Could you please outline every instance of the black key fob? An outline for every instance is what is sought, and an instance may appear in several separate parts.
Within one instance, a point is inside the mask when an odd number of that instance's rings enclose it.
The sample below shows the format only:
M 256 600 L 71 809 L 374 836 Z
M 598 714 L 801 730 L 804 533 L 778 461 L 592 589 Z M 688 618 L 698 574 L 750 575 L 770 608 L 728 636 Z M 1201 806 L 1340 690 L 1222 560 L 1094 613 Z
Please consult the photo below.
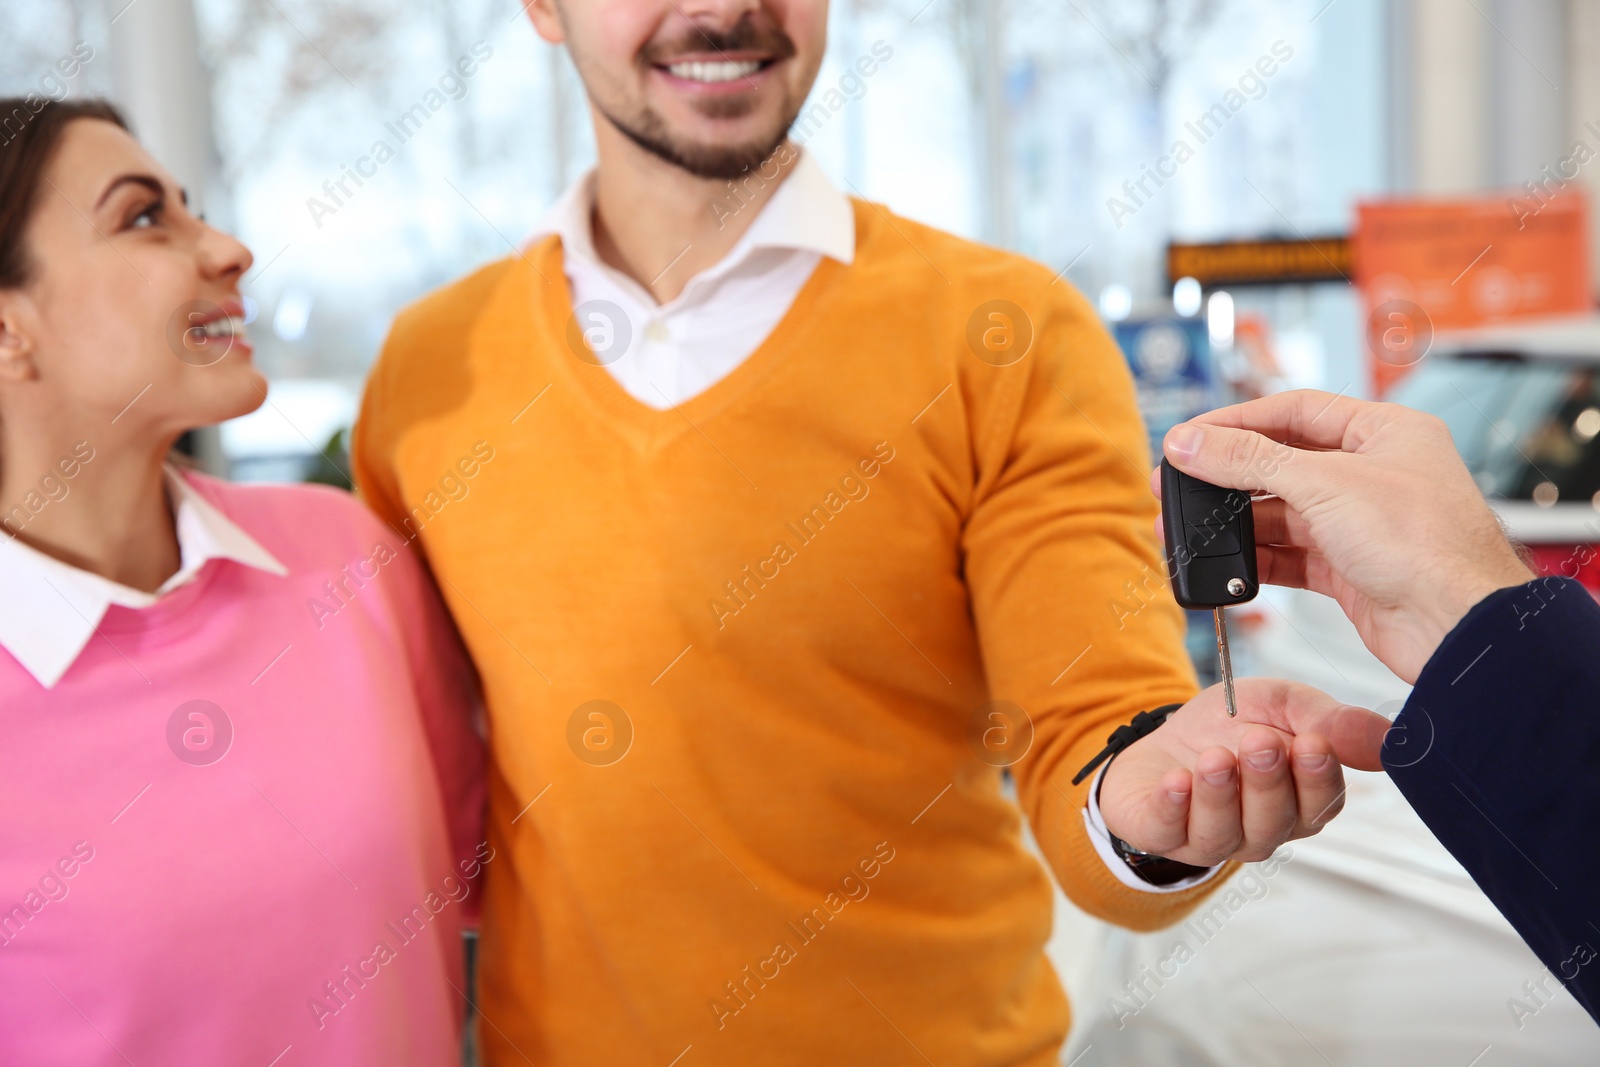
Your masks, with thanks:
M 1176 601 L 1187 609 L 1208 609 L 1231 606 L 1252 600 L 1259 591 L 1252 508 L 1248 492 L 1220 487 L 1183 473 L 1164 459 L 1161 463 L 1162 519 L 1169 574 Z

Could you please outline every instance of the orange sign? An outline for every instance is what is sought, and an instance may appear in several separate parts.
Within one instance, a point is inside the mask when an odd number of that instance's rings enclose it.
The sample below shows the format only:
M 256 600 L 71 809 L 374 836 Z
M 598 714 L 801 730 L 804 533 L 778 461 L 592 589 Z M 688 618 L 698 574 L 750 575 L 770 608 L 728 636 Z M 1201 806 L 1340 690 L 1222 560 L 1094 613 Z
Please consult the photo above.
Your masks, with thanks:
M 1354 244 L 1354 265 L 1367 310 L 1367 344 L 1375 394 L 1381 395 L 1425 355 L 1435 330 L 1455 329 L 1504 320 L 1585 311 L 1593 306 L 1589 275 L 1587 201 L 1579 192 L 1561 190 L 1547 197 L 1501 195 L 1459 200 L 1394 200 L 1360 204 Z
M 1240 240 L 1206 243 L 1169 243 L 1167 257 L 1169 281 L 1174 282 L 1183 277 L 1194 277 L 1205 287 L 1296 284 L 1315 282 L 1347 282 L 1350 269 L 1350 241 L 1342 235 L 1317 238 Z

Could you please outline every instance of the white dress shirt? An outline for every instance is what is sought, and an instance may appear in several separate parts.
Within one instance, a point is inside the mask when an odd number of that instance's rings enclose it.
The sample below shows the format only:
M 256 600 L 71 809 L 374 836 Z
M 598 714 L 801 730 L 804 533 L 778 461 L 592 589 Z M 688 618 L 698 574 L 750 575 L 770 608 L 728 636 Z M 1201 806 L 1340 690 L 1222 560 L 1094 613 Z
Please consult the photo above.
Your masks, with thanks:
M 824 255 L 847 265 L 853 263 L 856 237 L 852 202 L 835 187 L 810 154 L 801 150 L 792 170 L 724 259 L 691 278 L 678 297 L 659 305 L 643 285 L 600 261 L 593 243 L 594 171 L 587 172 L 558 199 L 528 238 L 528 244 L 554 232 L 562 241 L 564 271 L 581 327 L 602 343 L 592 345 L 598 359 L 628 393 L 650 407 L 663 410 L 684 403 L 726 376 L 755 351 L 779 323 Z M 1100 779 L 1097 775 L 1084 816 L 1097 852 L 1122 884 L 1150 892 L 1175 892 L 1213 877 L 1216 868 L 1171 887 L 1156 887 L 1139 878 L 1113 849 L 1096 798 Z M 626 324 L 615 320 L 618 308 Z
M 1222 867 L 1206 868 L 1189 877 L 1164 886 L 1156 886 L 1140 878 L 1118 853 L 1113 845 L 1098 802 L 1098 795 L 1106 767 L 1102 766 L 1093 779 L 1083 817 L 1096 852 L 1122 884 L 1145 891 L 1159 893 L 1170 893 L 1192 888 L 1213 878 Z
M 598 358 L 628 393 L 653 409 L 678 406 L 722 379 L 758 348 L 786 313 L 824 255 L 849 266 L 855 254 L 855 222 L 851 201 L 835 187 L 809 153 L 800 152 L 789 173 L 737 243 L 720 262 L 693 277 L 677 298 L 658 305 L 644 285 L 600 261 L 593 244 L 594 171 L 590 171 L 563 194 L 529 237 L 529 243 L 551 232 L 560 236 L 572 301 L 583 330 L 602 329 L 609 344 L 594 345 Z M 607 303 L 621 309 L 627 324 L 613 322 Z M 661 274 L 674 264 L 662 263 Z
M 0 647 L 4 647 L 46 689 L 53 688 L 88 644 L 111 605 L 140 609 L 155 604 L 161 597 L 193 580 L 210 559 L 229 559 L 279 576 L 289 573 L 282 563 L 193 489 L 176 470 L 168 466 L 165 478 L 181 555 L 180 568 L 153 593 L 137 590 L 55 559 L 11 535 L 0 537 Z

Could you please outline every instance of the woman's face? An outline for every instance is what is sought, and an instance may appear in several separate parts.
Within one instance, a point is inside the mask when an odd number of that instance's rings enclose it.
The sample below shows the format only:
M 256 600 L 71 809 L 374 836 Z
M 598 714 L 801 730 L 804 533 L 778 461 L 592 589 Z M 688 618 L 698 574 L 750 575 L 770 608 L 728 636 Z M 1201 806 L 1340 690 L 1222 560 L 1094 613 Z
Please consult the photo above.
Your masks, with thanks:
M 108 122 L 80 118 L 63 131 L 26 232 L 26 247 L 34 271 L 23 289 L 0 293 L 0 393 L 9 412 L 22 404 L 43 406 L 39 413 L 88 433 L 103 425 L 105 438 L 127 441 L 149 434 L 154 440 L 253 411 L 266 396 L 265 380 L 251 361 L 252 349 L 245 335 L 239 281 L 253 260 L 246 247 L 192 215 L 176 182 L 128 133 Z

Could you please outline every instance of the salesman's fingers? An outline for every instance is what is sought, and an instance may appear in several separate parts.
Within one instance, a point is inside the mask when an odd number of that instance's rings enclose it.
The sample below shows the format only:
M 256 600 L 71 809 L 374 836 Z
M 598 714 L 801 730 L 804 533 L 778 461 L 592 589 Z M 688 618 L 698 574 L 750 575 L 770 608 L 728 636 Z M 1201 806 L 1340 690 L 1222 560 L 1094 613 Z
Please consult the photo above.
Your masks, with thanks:
M 1261 583 L 1291 588 L 1305 589 L 1331 597 L 1337 597 L 1335 584 L 1337 575 L 1324 554 L 1318 551 L 1278 546 L 1257 546 L 1258 579 Z
M 1256 544 L 1285 545 L 1307 548 L 1315 546 L 1314 536 L 1309 523 L 1283 499 L 1275 496 L 1258 496 L 1251 500 Z M 1152 492 L 1158 500 L 1162 498 L 1160 466 L 1151 470 L 1149 481 Z M 1159 536 L 1163 530 L 1159 517 L 1154 524 Z
M 1239 775 L 1233 752 L 1222 746 L 1212 746 L 1201 753 L 1196 762 L 1188 832 L 1189 855 L 1182 861 L 1207 866 L 1222 862 L 1235 853 L 1244 837 L 1240 817 L 1240 796 Z
M 1280 545 L 1302 548 L 1317 548 L 1311 527 L 1299 513 L 1281 498 L 1273 496 L 1254 498 L 1251 509 L 1254 523 L 1255 539 L 1257 544 Z
M 1316 833 L 1342 809 L 1345 796 L 1345 785 L 1341 767 L 1333 753 L 1331 743 L 1324 737 L 1314 734 L 1303 734 L 1294 738 L 1290 752 L 1290 763 L 1293 773 L 1299 817 L 1292 837 L 1299 838 Z
M 1253 431 L 1288 445 L 1324 449 L 1348 449 L 1353 447 L 1352 431 L 1361 431 L 1373 406 L 1349 397 L 1316 390 L 1294 390 L 1216 409 L 1199 416 L 1190 421 Z
M 1257 545 L 1258 580 L 1262 583 L 1283 587 L 1305 589 L 1333 597 L 1335 593 L 1334 583 L 1336 575 L 1323 554 L 1316 551 L 1287 547 Z
M 1333 570 L 1317 547 L 1308 525 L 1298 513 L 1279 497 L 1263 497 L 1253 501 L 1252 508 L 1255 529 L 1259 583 L 1292 588 L 1302 588 L 1332 596 Z M 1160 473 L 1157 467 L 1151 474 L 1152 490 L 1160 498 Z M 1152 524 L 1158 541 L 1164 544 L 1164 527 L 1159 517 Z
M 1163 453 L 1176 468 L 1205 481 L 1228 488 L 1256 491 L 1266 490 L 1303 509 L 1310 495 L 1324 488 L 1328 463 L 1343 459 L 1329 453 L 1298 450 L 1254 431 L 1191 421 L 1172 428 L 1163 441 Z
M 1267 859 L 1280 844 L 1289 839 L 1298 822 L 1298 803 L 1294 778 L 1289 765 L 1289 754 L 1284 735 L 1265 727 L 1257 727 L 1246 732 L 1241 743 L 1239 764 L 1242 843 L 1232 858 L 1244 861 Z
M 1291 588 L 1306 588 L 1307 559 L 1308 553 L 1302 549 L 1258 544 L 1256 550 L 1259 583 Z

